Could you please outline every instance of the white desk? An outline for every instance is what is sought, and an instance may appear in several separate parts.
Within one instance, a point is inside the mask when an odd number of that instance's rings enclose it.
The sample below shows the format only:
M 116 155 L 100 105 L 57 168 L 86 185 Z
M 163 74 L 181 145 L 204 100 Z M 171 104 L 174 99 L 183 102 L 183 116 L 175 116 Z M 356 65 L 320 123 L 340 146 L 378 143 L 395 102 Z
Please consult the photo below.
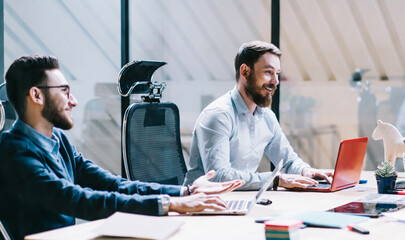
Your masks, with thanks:
M 327 210 L 358 199 L 370 193 L 376 193 L 376 182 L 372 172 L 364 172 L 361 179 L 367 179 L 369 183 L 360 185 L 373 188 L 366 191 L 356 191 L 356 188 L 351 188 L 331 193 L 295 192 L 282 190 L 276 191 L 270 191 L 263 193 L 262 197 L 271 199 L 273 203 L 267 206 L 257 205 L 253 208 L 249 214 L 245 216 L 184 216 L 173 214 L 168 218 L 177 218 L 183 220 L 185 223 L 178 232 L 171 237 L 170 240 L 207 239 L 236 239 L 265 240 L 264 228 L 264 224 L 259 224 L 254 222 L 256 218 L 277 214 L 306 210 L 321 211 Z M 306 228 L 300 230 L 300 239 L 329 239 L 343 239 L 347 240 L 356 239 L 405 239 L 405 223 L 386 217 L 381 217 L 376 219 L 371 218 L 365 222 L 358 225 L 370 230 L 370 235 L 364 235 L 344 229 L 316 228 Z M 29 236 L 26 239 L 91 239 L 95 237 L 91 230 L 98 226 L 103 220 L 100 220 Z M 251 198 L 257 192 L 234 192 L 223 195 L 225 199 L 238 198 L 242 197 Z M 405 173 L 400 173 L 398 180 L 405 180 Z

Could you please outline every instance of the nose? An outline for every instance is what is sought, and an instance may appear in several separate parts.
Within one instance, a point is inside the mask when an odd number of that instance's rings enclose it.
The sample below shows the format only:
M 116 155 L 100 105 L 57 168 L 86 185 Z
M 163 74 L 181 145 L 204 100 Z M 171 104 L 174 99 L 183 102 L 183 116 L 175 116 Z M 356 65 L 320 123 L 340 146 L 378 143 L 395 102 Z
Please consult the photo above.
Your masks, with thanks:
M 271 77 L 270 82 L 276 86 L 279 84 L 279 75 L 276 73 L 272 74 Z
M 76 99 L 73 94 L 70 94 L 69 97 L 69 105 L 73 107 L 75 107 L 79 104 L 78 103 Z

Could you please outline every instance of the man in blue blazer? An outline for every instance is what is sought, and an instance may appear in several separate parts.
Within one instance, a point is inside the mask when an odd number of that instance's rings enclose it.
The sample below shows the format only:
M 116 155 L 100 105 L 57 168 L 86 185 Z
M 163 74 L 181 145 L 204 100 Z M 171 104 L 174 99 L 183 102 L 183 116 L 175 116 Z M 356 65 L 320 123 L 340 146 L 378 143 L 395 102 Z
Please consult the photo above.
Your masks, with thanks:
M 32 55 L 22 57 L 13 62 L 6 74 L 7 94 L 19 117 L 10 130 L 2 134 L 0 142 L 0 219 L 14 239 L 22 239 L 25 235 L 75 224 L 75 218 L 90 220 L 105 218 L 117 211 L 150 215 L 164 215 L 171 211 L 181 213 L 201 211 L 207 208 L 222 210 L 226 208 L 226 203 L 216 194 L 231 191 L 245 182 L 239 180 L 222 183 L 214 183 L 207 181 L 216 174 L 211 172 L 196 180 L 192 185 L 187 187 L 132 181 L 113 175 L 82 156 L 70 142 L 61 130 L 67 130 L 73 127 L 71 111 L 78 103 L 70 91 L 69 85 L 60 70 L 58 60 L 51 56 Z

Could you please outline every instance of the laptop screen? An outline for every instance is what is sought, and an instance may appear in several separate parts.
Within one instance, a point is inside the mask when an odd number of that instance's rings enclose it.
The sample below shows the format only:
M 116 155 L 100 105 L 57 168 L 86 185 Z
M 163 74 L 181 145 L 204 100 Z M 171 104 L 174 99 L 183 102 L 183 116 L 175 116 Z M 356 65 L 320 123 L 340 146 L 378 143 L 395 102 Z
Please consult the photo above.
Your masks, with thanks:
M 278 173 L 281 169 L 283 165 L 283 159 L 281 159 L 277 166 L 274 170 L 269 176 L 264 183 L 256 195 L 256 200 L 258 200 L 263 192 L 265 192 L 269 187 Z
M 332 190 L 338 189 L 343 187 L 352 186 L 358 183 L 363 165 L 366 152 L 367 145 L 368 139 L 367 137 L 361 137 L 363 138 L 347 139 L 342 141 L 340 146 L 336 163 L 334 175 L 332 185 Z

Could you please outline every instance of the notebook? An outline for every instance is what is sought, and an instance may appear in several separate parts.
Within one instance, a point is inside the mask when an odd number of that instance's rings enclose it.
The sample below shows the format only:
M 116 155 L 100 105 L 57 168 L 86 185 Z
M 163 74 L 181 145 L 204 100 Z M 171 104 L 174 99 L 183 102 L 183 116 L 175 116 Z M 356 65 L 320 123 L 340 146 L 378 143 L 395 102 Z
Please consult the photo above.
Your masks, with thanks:
M 265 192 L 269 187 L 273 181 L 277 174 L 281 169 L 283 165 L 283 160 L 281 160 L 278 164 L 276 168 L 274 170 L 268 177 L 265 181 L 260 189 L 257 193 L 254 199 L 247 199 L 231 200 L 227 201 L 227 209 L 223 211 L 219 211 L 211 209 L 207 209 L 203 211 L 191 213 L 191 215 L 243 215 L 247 214 L 260 198 L 260 197 L 264 191 Z
M 343 140 L 340 144 L 333 179 L 331 184 L 326 182 L 321 182 L 316 186 L 308 186 L 304 189 L 295 188 L 292 190 L 301 191 L 312 191 L 327 192 L 331 192 L 348 188 L 354 186 L 358 184 L 362 169 L 366 152 L 367 145 L 368 141 L 368 137 L 359 138 Z

